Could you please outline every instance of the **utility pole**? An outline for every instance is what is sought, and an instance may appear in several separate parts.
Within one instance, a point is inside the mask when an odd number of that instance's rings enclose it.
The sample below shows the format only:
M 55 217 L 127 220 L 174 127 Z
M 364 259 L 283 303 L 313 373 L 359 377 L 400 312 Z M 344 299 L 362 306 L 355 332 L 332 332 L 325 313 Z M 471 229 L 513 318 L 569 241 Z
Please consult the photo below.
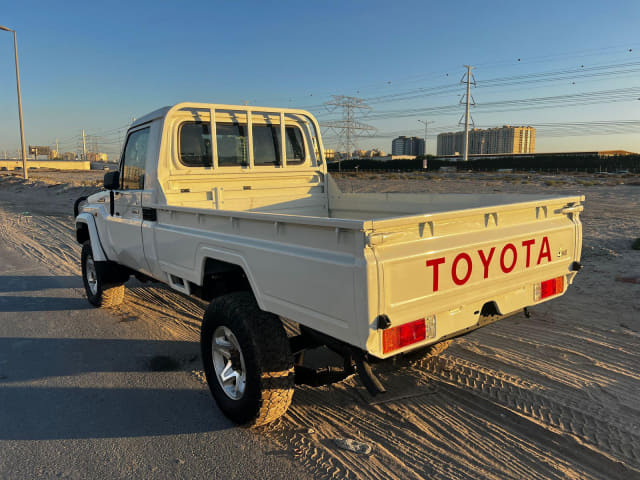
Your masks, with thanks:
M 475 79 L 471 73 L 471 71 L 474 67 L 469 65 L 465 65 L 467 72 L 462 78 L 460 83 L 465 84 L 466 82 L 466 95 L 460 100 L 460 104 L 465 98 L 466 108 L 464 118 L 465 131 L 464 162 L 468 161 L 469 137 L 469 125 L 473 123 L 470 113 L 470 107 L 475 106 L 475 102 L 472 97 L 470 91 L 471 84 L 476 85 Z
M 86 161 L 86 140 L 85 131 L 86 130 L 82 129 L 82 133 L 83 151 L 82 160 L 85 161 Z
M 24 135 L 23 117 L 21 95 L 18 55 L 16 31 L 4 26 L 0 25 L 0 30 L 11 32 L 13 33 L 16 77 L 17 94 L 19 111 L 19 117 L 20 127 L 23 173 L 23 178 L 28 180 L 28 174 L 26 156 L 27 156 L 26 151 Z
M 435 123 L 432 121 L 422 120 L 418 119 L 418 123 L 419 122 L 425 125 L 424 142 L 424 151 L 423 153 L 426 157 L 427 153 L 426 147 L 427 145 L 427 130 L 428 124 L 430 124 Z
M 332 99 L 324 104 L 333 112 L 336 108 L 342 108 L 343 119 L 340 121 L 322 123 L 321 126 L 333 129 L 343 139 L 342 144 L 350 160 L 352 156 L 352 152 L 355 147 L 355 138 L 360 135 L 355 132 L 369 132 L 369 136 L 374 134 L 377 129 L 372 126 L 364 124 L 356 120 L 356 110 L 371 110 L 371 107 L 364 103 L 364 100 L 360 98 L 340 95 L 332 95 Z M 341 158 L 338 156 L 339 170 L 341 172 Z

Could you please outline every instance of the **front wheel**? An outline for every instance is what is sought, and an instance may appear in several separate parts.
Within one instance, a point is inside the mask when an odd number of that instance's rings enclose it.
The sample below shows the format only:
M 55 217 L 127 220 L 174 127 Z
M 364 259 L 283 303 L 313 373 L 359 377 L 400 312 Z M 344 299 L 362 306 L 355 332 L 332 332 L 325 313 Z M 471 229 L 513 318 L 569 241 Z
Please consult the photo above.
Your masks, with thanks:
M 277 419 L 285 413 L 291 402 L 294 385 L 294 363 L 287 336 L 281 321 L 277 316 L 260 310 L 251 292 L 236 292 L 218 298 L 211 303 L 205 312 L 201 333 L 201 347 L 204 371 L 211 392 L 219 407 L 226 416 L 237 423 L 252 426 L 264 425 Z
M 83 245 L 82 249 L 81 258 L 82 276 L 86 294 L 88 299 L 91 304 L 97 307 L 112 307 L 122 304 L 124 297 L 124 284 L 120 282 L 116 283 L 108 283 L 100 264 L 94 260 L 92 251 L 90 241 L 86 241 Z

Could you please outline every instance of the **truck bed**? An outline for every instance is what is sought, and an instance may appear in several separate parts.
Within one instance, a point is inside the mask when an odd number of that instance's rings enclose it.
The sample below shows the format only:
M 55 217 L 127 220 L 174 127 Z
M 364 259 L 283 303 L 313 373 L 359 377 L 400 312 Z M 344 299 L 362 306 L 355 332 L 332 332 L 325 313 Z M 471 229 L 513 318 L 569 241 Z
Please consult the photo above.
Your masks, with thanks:
M 178 289 L 175 278 L 199 284 L 202 266 L 206 258 L 216 258 L 243 266 L 261 308 L 292 319 L 366 350 L 379 357 L 385 357 L 375 319 L 384 314 L 396 325 L 427 317 L 435 317 L 433 333 L 420 345 L 426 345 L 476 327 L 484 307 L 490 305 L 495 313 L 505 315 L 534 304 L 534 285 L 556 276 L 565 276 L 563 291 L 573 278 L 572 263 L 580 259 L 581 229 L 579 218 L 582 196 L 427 194 L 342 194 L 330 179 L 326 198 L 327 208 L 323 211 L 319 204 L 293 207 L 294 199 L 288 200 L 286 209 L 278 202 L 245 211 L 163 205 L 154 205 L 158 212 L 158 224 L 143 222 L 143 237 L 150 264 L 158 263 L 163 271 L 153 272 Z M 486 260 L 493 248 L 492 256 L 485 269 L 479 251 L 483 251 Z M 147 231 L 155 227 L 155 237 Z M 429 261 L 442 261 L 430 266 Z

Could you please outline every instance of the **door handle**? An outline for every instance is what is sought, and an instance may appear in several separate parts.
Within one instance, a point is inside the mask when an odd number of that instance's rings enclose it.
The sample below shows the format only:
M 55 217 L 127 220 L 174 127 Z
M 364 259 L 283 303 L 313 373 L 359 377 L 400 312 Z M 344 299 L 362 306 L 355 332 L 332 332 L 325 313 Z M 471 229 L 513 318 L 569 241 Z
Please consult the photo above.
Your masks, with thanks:
M 137 209 L 132 209 L 132 213 L 136 215 L 140 214 L 139 213 L 139 210 Z

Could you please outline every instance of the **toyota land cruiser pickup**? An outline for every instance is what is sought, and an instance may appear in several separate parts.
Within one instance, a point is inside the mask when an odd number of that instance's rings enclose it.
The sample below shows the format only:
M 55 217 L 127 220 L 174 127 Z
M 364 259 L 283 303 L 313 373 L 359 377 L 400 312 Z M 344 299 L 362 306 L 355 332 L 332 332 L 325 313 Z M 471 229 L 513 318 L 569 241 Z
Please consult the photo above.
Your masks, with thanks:
M 579 269 L 582 237 L 580 214 L 584 197 L 512 194 L 458 194 L 342 193 L 327 171 L 319 126 L 313 115 L 303 110 L 193 103 L 182 103 L 155 111 L 135 121 L 128 130 L 118 171 L 105 173 L 105 190 L 75 202 L 77 240 L 82 246 L 82 273 L 88 300 L 97 307 L 109 307 L 124 301 L 124 284 L 130 276 L 163 283 L 177 291 L 210 301 L 201 328 L 202 361 L 209 387 L 222 412 L 240 424 L 261 425 L 280 417 L 290 405 L 295 383 L 319 383 L 357 373 L 371 394 L 385 392 L 369 362 L 420 349 L 427 352 L 483 325 L 564 294 Z M 345 358 L 343 371 L 314 371 L 303 364 L 303 351 L 325 345 Z M 285 330 L 284 321 L 296 328 Z

